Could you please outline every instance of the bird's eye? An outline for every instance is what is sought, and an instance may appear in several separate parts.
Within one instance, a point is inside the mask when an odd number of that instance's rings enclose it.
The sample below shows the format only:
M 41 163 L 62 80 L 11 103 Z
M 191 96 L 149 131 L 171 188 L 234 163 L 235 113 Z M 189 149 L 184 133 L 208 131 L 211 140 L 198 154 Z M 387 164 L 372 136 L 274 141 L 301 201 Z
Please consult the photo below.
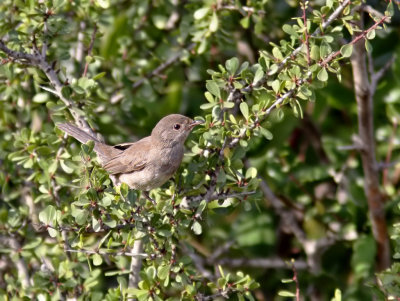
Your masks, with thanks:
M 173 128 L 176 130 L 179 130 L 181 126 L 180 124 L 175 124 Z

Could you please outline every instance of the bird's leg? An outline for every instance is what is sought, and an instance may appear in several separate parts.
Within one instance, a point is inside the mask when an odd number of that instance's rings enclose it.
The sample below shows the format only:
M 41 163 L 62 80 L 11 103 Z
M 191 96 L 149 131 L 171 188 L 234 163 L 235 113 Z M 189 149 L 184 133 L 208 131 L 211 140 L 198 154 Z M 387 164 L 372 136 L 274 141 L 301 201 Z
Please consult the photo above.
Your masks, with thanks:
M 150 201 L 155 205 L 156 205 L 155 199 L 154 201 L 149 195 L 147 191 L 142 191 L 142 193 L 146 199 Z

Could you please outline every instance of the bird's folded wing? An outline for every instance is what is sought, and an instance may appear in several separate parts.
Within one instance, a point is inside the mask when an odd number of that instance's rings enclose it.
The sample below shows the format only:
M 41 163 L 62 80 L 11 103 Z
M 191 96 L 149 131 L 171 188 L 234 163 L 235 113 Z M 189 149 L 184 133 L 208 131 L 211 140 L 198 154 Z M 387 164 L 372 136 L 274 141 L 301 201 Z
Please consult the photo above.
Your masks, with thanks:
M 116 174 L 127 173 L 140 170 L 144 168 L 147 163 L 146 159 L 151 147 L 149 136 L 137 142 L 133 143 L 129 145 L 128 143 L 120 145 L 113 146 L 119 150 L 128 147 L 117 155 L 106 162 L 103 166 L 110 174 Z

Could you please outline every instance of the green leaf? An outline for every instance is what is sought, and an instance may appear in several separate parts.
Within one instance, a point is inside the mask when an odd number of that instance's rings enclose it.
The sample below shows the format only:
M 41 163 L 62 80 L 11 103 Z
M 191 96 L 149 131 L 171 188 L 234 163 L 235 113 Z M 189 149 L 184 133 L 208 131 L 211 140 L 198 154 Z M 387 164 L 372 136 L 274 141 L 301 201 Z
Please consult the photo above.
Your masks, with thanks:
M 328 80 L 328 74 L 326 68 L 323 68 L 318 72 L 317 77 L 319 80 L 324 82 Z
M 160 279 L 163 280 L 167 278 L 169 276 L 171 265 L 162 265 L 158 267 L 158 271 L 157 274 Z
M 241 26 L 245 29 L 247 29 L 249 26 L 250 22 L 250 18 L 248 16 L 246 17 L 241 19 L 240 22 Z
M 231 75 L 234 75 L 237 70 L 239 66 L 239 62 L 238 58 L 234 57 L 226 61 L 225 66 L 228 71 Z
M 93 263 L 96 267 L 97 266 L 101 265 L 103 261 L 101 256 L 100 255 L 96 253 L 95 255 L 94 253 L 92 257 Z
M 54 206 L 50 205 L 48 205 L 44 210 L 40 212 L 39 216 L 39 220 L 43 223 L 47 225 L 55 225 L 56 223 L 56 210 Z
M 293 297 L 297 296 L 293 293 L 289 291 L 283 290 L 281 291 L 279 291 L 278 294 L 279 296 L 286 297 Z
M 197 221 L 194 221 L 191 228 L 196 235 L 200 235 L 202 232 L 202 228 L 201 224 Z
M 44 93 L 44 92 L 42 93 L 37 93 L 33 98 L 33 102 L 38 103 L 43 103 L 47 101 L 48 101 L 49 97 L 48 93 Z
M 210 8 L 208 7 L 204 7 L 199 9 L 194 12 L 194 19 L 198 20 L 202 19 L 207 15 L 210 10 Z
M 368 40 L 367 40 L 365 40 L 365 48 L 367 52 L 372 52 L 372 48 L 373 50 L 372 45 Z
M 353 45 L 351 44 L 346 44 L 341 47 L 340 51 L 343 57 L 350 57 L 352 53 L 353 49 Z
M 268 140 L 272 140 L 273 138 L 273 134 L 268 130 L 262 127 L 259 127 L 259 130 L 262 135 Z
M 98 74 L 93 77 L 93 80 L 97 80 L 105 76 L 106 74 L 106 72 L 102 72 Z
M 240 105 L 240 110 L 245 119 L 248 120 L 249 118 L 249 111 L 248 106 L 246 102 L 241 102 Z
M 367 32 L 366 36 L 368 40 L 369 39 L 370 40 L 375 38 L 376 34 L 376 31 L 374 30 L 369 30 L 371 31 Z
M 210 80 L 206 82 L 206 87 L 208 91 L 219 99 L 221 98 L 220 90 L 216 82 L 211 80 Z
M 283 56 L 279 48 L 278 47 L 274 47 L 272 51 L 274 57 L 278 59 L 279 61 L 283 60 Z
M 320 58 L 320 50 L 318 45 L 312 45 L 310 51 L 310 55 L 311 59 L 318 61 Z
M 247 169 L 245 176 L 246 179 L 255 178 L 257 175 L 257 169 L 253 167 L 251 167 Z
M 276 79 L 277 80 L 274 80 L 271 84 L 271 86 L 273 90 L 276 94 L 278 94 L 280 89 L 280 81 Z
M 215 102 L 214 98 L 210 92 L 206 91 L 205 93 L 205 97 L 209 103 L 213 103 Z
M 216 107 L 216 103 L 205 103 L 201 105 L 200 108 L 200 109 L 204 110 L 208 110 L 214 107 L 215 105 Z
M 264 72 L 261 66 L 259 66 L 256 72 L 253 80 L 253 84 L 255 84 L 263 78 L 264 74 Z
M 146 269 L 146 273 L 149 279 L 155 279 L 156 275 L 156 270 L 154 266 L 151 266 Z
M 218 30 L 219 22 L 218 17 L 215 11 L 214 10 L 209 27 L 210 31 L 212 32 L 216 32 Z
M 227 102 L 226 100 L 223 104 L 223 108 L 226 109 L 230 109 L 234 107 L 235 105 L 235 103 L 231 102 Z
M 74 169 L 72 167 L 68 166 L 70 164 L 63 160 L 60 160 L 60 165 L 61 167 L 65 172 L 69 174 L 73 173 Z

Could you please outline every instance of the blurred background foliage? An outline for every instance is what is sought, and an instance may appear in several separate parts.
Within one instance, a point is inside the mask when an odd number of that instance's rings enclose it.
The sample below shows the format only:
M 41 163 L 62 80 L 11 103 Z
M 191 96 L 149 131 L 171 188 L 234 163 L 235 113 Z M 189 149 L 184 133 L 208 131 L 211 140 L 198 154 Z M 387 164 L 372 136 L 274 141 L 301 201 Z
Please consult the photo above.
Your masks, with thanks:
M 13 61 L 1 50 L 0 87 L 0 290 L 4 300 L 16 300 L 25 296 L 41 300 L 77 298 L 88 300 L 118 300 L 132 295 L 141 300 L 185 299 L 212 300 L 226 296 L 232 299 L 283 300 L 296 299 L 296 286 L 304 300 L 367 300 L 400 297 L 399 266 L 395 264 L 376 279 L 376 247 L 368 215 L 368 206 L 363 187 L 365 180 L 359 152 L 352 147 L 357 131 L 357 111 L 350 62 L 342 47 L 343 56 L 332 62 L 329 77 L 317 63 L 314 70 L 300 61 L 293 61 L 300 71 L 286 69 L 281 74 L 299 73 L 305 97 L 297 97 L 299 107 L 292 103 L 272 111 L 258 132 L 248 125 L 258 122 L 257 107 L 260 111 L 291 89 L 280 82 L 279 89 L 269 82 L 264 90 L 250 92 L 240 100 L 228 105 L 230 89 L 224 83 L 235 81 L 238 89 L 256 81 L 258 68 L 264 77 L 277 57 L 288 54 L 301 44 L 301 37 L 289 27 L 302 19 L 304 2 L 267 0 L 227 1 L 124 1 L 120 0 L 40 1 L 4 0 L 0 3 L 0 36 L 12 50 L 29 52 L 48 43 L 47 59 L 64 86 L 62 95 L 72 100 L 75 109 L 111 145 L 147 136 L 158 120 L 172 112 L 206 120 L 205 126 L 194 131 L 187 143 L 188 154 L 174 180 L 151 194 L 159 203 L 155 209 L 135 192 L 113 188 L 106 174 L 95 161 L 90 145 L 82 147 L 55 127 L 55 123 L 73 120 L 64 103 L 52 92 L 45 72 L 34 66 Z M 376 87 L 374 110 L 376 153 L 393 254 L 397 260 L 400 243 L 398 236 L 400 167 L 399 162 L 400 73 L 399 12 L 393 5 L 395 13 L 386 29 L 376 31 L 370 42 L 369 62 L 374 69 L 386 71 Z M 131 258 L 127 256 L 111 256 L 97 251 L 128 252 L 137 239 L 143 239 L 147 256 L 144 260 L 139 288 L 135 290 L 127 284 Z M 358 13 L 348 10 L 348 25 L 339 16 L 340 30 L 311 41 L 332 53 L 351 40 Z M 307 1 L 305 11 L 308 18 L 314 18 L 308 29 L 309 34 L 318 28 L 320 22 L 344 1 Z M 211 188 L 219 195 L 237 193 L 240 197 L 200 202 Z M 388 1 L 367 1 L 367 5 L 384 14 Z M 239 137 L 240 143 L 230 148 L 223 144 L 225 137 Z M 95 253 L 65 252 L 65 239 L 69 242 L 68 248 L 91 250 Z M 178 206 L 192 197 L 197 200 L 186 209 Z M 298 224 L 301 239 L 286 222 Z M 364 12 L 366 29 L 375 23 Z M 221 147 L 223 151 L 224 163 L 218 163 Z M 362 2 L 352 1 L 352 9 Z M 246 126 L 249 132 L 240 137 Z M 339 70 L 341 81 L 334 73 Z

